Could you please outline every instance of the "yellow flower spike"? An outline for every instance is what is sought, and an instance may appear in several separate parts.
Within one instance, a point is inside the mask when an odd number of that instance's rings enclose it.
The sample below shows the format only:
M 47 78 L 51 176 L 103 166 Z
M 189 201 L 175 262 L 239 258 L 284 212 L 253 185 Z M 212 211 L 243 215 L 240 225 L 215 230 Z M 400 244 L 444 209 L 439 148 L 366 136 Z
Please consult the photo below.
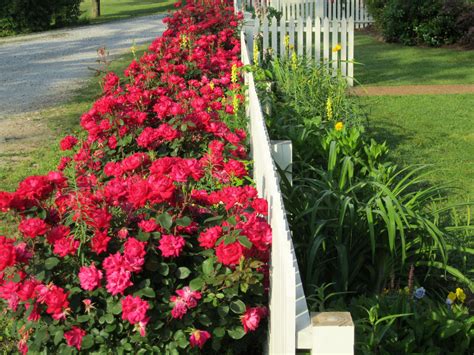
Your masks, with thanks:
M 447 297 L 447 298 L 453 302 L 455 301 L 457 297 L 456 294 L 457 293 L 451 292 L 450 292 Z
M 233 64 L 231 70 L 231 82 L 233 83 L 237 83 L 237 80 L 238 68 L 236 64 Z
M 135 40 L 133 40 L 132 47 L 130 49 L 132 54 L 135 59 L 136 57 L 136 49 L 137 49 L 136 45 Z
M 291 59 L 292 67 L 293 70 L 296 70 L 298 66 L 298 59 L 295 51 L 292 51 Z
M 332 52 L 337 52 L 341 50 L 342 48 L 343 47 L 339 44 L 335 45 L 332 49 Z
M 215 85 L 214 82 L 210 82 L 209 86 L 211 90 L 214 90 Z
M 183 49 L 187 47 L 188 45 L 188 40 L 186 35 L 185 34 L 181 34 L 180 41 L 180 47 Z
M 336 131 L 340 131 L 343 130 L 344 127 L 344 123 L 339 121 L 339 123 L 338 121 L 335 125 L 335 129 Z
M 290 37 L 287 33 L 287 35 L 285 35 L 284 39 L 284 43 L 285 49 L 287 49 L 288 51 L 289 47 Z
M 332 98 L 330 97 L 328 97 L 326 104 L 326 109 L 327 117 L 329 121 L 332 120 L 333 116 L 332 102 Z
M 254 64 L 258 64 L 259 62 L 259 48 L 258 43 L 255 39 L 253 45 L 253 62 Z
M 464 303 L 465 299 L 466 299 L 466 295 L 463 290 L 464 289 L 458 288 L 456 290 L 456 295 L 457 299 L 463 303 Z
M 234 95 L 233 97 L 232 104 L 234 112 L 234 114 L 237 114 L 239 110 L 239 100 L 237 96 L 238 95 Z

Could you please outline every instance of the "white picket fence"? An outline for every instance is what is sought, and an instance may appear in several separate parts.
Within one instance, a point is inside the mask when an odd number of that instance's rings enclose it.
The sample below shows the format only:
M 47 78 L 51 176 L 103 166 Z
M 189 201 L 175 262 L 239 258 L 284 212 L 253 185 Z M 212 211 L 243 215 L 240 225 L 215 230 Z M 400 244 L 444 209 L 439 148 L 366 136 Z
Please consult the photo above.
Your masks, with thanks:
M 265 17 L 261 22 L 257 19 L 247 25 L 246 30 L 247 40 L 253 49 L 253 40 L 258 36 L 262 36 L 262 48 L 259 49 L 264 54 L 270 47 L 274 54 L 280 57 L 288 56 L 294 49 L 298 56 L 304 56 L 331 67 L 335 73 L 340 70 L 343 76 L 346 77 L 349 85 L 353 86 L 354 68 L 354 23 L 353 18 L 330 21 L 327 17 L 323 19 L 318 17 L 314 19 L 308 16 L 306 19 L 300 16 L 296 21 L 292 19 L 288 21 L 281 20 L 279 25 L 274 18 L 271 22 Z M 334 50 L 337 46 L 341 46 L 340 50 Z M 284 43 L 289 39 L 289 46 Z
M 278 174 L 271 154 L 271 142 L 269 138 L 255 86 L 253 74 L 246 72 L 245 79 L 248 86 L 248 102 L 247 111 L 250 122 L 250 131 L 252 155 L 254 166 L 253 176 L 260 196 L 266 198 L 269 203 L 269 222 L 272 228 L 272 245 L 269 304 L 270 312 L 268 349 L 269 354 L 294 354 L 297 347 L 303 349 L 310 349 L 311 338 L 309 329 L 311 325 L 310 318 L 302 285 L 295 253 L 281 193 Z M 245 65 L 250 64 L 249 56 L 244 33 L 241 37 L 242 51 L 242 60 Z
M 373 19 L 367 10 L 364 0 L 244 0 L 247 8 L 251 9 L 266 8 L 271 7 L 278 11 L 282 12 L 282 18 L 285 20 L 296 19 L 300 17 L 307 18 L 307 17 L 316 18 L 327 18 L 331 21 L 340 20 L 350 18 L 354 19 L 355 28 L 361 28 L 373 23 Z

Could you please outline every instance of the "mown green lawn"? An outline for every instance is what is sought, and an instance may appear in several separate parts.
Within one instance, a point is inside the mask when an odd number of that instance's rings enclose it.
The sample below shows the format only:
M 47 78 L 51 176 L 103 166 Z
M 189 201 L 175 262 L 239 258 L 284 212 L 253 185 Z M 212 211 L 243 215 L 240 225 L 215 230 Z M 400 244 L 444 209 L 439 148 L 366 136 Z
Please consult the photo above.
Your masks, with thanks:
M 374 36 L 365 34 L 356 34 L 355 39 L 355 59 L 359 64 L 355 66 L 355 78 L 364 85 L 372 85 L 445 84 L 474 84 L 474 50 L 469 51 L 456 49 L 420 47 L 412 47 L 395 44 L 384 43 L 378 40 Z
M 363 97 L 360 101 L 364 104 L 369 116 L 369 130 L 380 141 L 386 140 L 391 149 L 392 157 L 401 164 L 431 164 L 433 168 L 430 178 L 433 183 L 451 185 L 460 190 L 453 191 L 452 197 L 459 201 L 469 198 L 474 202 L 474 95 L 470 94 L 463 95 L 431 95 Z
M 390 148 L 393 159 L 401 165 L 410 164 L 432 164 L 433 171 L 430 175 L 431 183 L 446 184 L 457 188 L 450 196 L 454 201 L 474 200 L 474 94 L 456 95 L 448 94 L 441 95 L 385 96 L 361 97 L 360 99 L 368 115 L 370 132 L 379 140 L 386 140 Z M 456 49 L 411 47 L 395 44 L 384 43 L 367 34 L 357 34 L 355 48 L 356 60 L 362 64 L 356 66 L 355 74 L 357 79 L 362 85 L 371 86 L 391 85 L 474 84 L 474 51 L 465 51 Z
M 81 19 L 85 20 L 89 19 L 93 23 L 100 23 L 115 20 L 125 19 L 138 16 L 148 15 L 165 12 L 170 9 L 172 9 L 176 0 L 101 0 L 101 17 L 93 19 L 91 18 L 91 0 L 84 0 L 81 5 L 81 10 L 83 13 Z

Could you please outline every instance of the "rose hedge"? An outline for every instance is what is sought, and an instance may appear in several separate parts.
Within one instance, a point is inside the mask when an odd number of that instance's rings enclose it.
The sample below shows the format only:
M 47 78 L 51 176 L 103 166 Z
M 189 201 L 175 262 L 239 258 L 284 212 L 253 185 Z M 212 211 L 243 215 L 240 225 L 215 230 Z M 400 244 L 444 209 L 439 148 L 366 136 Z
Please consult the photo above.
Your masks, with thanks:
M 192 352 L 247 353 L 258 352 L 265 336 L 263 322 L 267 314 L 268 259 L 272 232 L 266 220 L 268 202 L 258 197 L 249 177 L 250 166 L 243 120 L 239 29 L 241 17 L 235 15 L 229 3 L 216 0 L 205 4 L 190 1 L 165 20 L 168 28 L 139 60 L 134 60 L 125 72 L 127 83 L 111 72 L 103 79 L 103 94 L 81 118 L 84 138 L 66 137 L 59 143 L 65 154 L 56 170 L 44 176 L 31 176 L 22 181 L 15 192 L 0 192 L 0 211 L 13 215 L 18 224 L 18 235 L 0 236 L 0 302 L 4 302 L 8 316 L 15 320 L 19 352 L 45 351 L 67 353 L 80 351 L 102 353 L 165 353 Z

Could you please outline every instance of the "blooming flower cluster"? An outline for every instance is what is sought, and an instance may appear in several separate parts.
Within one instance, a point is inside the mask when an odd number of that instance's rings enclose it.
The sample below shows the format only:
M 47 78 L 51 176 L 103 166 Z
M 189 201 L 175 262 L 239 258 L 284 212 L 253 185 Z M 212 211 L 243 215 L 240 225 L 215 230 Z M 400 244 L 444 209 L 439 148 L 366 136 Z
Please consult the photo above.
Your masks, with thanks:
M 245 127 L 235 128 L 243 112 L 239 107 L 243 103 L 239 35 L 238 28 L 241 18 L 227 1 L 213 0 L 205 2 L 190 1 L 165 20 L 169 28 L 152 43 L 141 58 L 133 61 L 125 71 L 125 81 L 112 72 L 103 77 L 103 94 L 80 119 L 84 138 L 68 136 L 61 140 L 60 147 L 64 154 L 56 170 L 42 176 L 31 176 L 22 181 L 15 192 L 0 192 L 0 212 L 10 213 L 18 223 L 18 233 L 0 237 L 0 298 L 23 330 L 18 345 L 19 352 L 40 351 L 62 352 L 69 346 L 81 351 L 107 352 L 110 348 L 125 351 L 138 347 L 150 352 L 166 353 L 189 347 L 198 349 L 213 348 L 215 352 L 239 340 L 239 350 L 245 352 L 246 346 L 253 346 L 267 314 L 266 297 L 271 230 L 267 222 L 268 204 L 249 183 L 250 166 Z

